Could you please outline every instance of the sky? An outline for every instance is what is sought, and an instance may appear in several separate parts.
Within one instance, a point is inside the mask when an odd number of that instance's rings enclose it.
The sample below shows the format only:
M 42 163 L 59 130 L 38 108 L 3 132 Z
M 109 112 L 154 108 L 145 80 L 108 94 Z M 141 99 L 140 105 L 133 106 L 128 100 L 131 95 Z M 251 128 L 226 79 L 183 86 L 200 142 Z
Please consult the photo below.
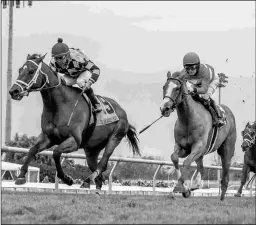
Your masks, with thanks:
M 217 71 L 225 72 L 231 77 L 250 77 L 255 76 L 255 2 L 251 1 L 143 1 L 54 1 L 34 1 L 31 8 L 27 6 L 23 8 L 22 3 L 20 9 L 14 8 L 14 38 L 25 38 L 29 41 L 33 36 L 44 37 L 51 37 L 51 43 L 48 47 L 43 49 L 38 45 L 41 53 L 50 53 L 51 47 L 55 44 L 58 37 L 62 37 L 65 43 L 72 47 L 81 48 L 70 35 L 79 37 L 80 43 L 84 40 L 89 42 L 80 45 L 83 46 L 90 45 L 91 48 L 83 49 L 94 62 L 102 67 L 102 74 L 97 86 L 107 82 L 111 75 L 104 75 L 104 68 L 111 69 L 127 75 L 119 77 L 117 74 L 113 79 L 136 85 L 138 81 L 153 84 L 155 80 L 159 81 L 159 77 L 152 77 L 148 80 L 140 81 L 146 78 L 142 75 L 155 73 L 161 75 L 164 71 L 182 69 L 182 58 L 188 51 L 196 51 L 199 55 L 202 62 L 212 64 Z M 2 13 L 2 39 L 8 39 L 8 10 L 4 9 Z M 27 109 L 19 107 L 20 112 L 12 112 L 17 115 L 14 124 L 20 123 L 19 131 L 26 126 L 20 122 Z M 13 80 L 17 79 L 17 69 L 23 62 L 26 56 L 20 55 L 13 66 Z M 2 52 L 2 74 L 6 74 L 7 49 L 6 43 Z M 6 83 L 5 76 L 2 76 L 2 110 L 5 105 L 6 93 L 5 89 Z M 147 121 L 151 123 L 156 117 L 156 109 L 152 114 L 147 115 Z M 19 45 L 14 42 L 14 53 L 19 54 L 21 50 Z M 134 102 L 134 109 L 129 109 L 139 113 L 139 103 Z M 33 46 L 21 46 L 29 52 Z M 129 77 L 129 72 L 136 73 L 138 77 Z M 38 123 L 37 115 L 33 115 L 32 119 Z M 34 127 L 28 130 L 35 135 Z M 50 59 L 50 54 L 46 54 L 46 61 Z M 39 103 L 35 101 L 34 107 L 39 107 Z M 38 98 L 30 96 L 28 100 Z M 15 104 L 21 106 L 21 103 L 13 102 Z M 147 146 L 149 152 L 152 146 Z
M 21 36 L 28 36 L 35 34 L 68 33 L 89 38 L 100 43 L 101 47 L 99 54 L 95 60 L 103 62 L 109 67 L 127 71 L 146 72 L 155 72 L 171 66 L 173 68 L 180 66 L 181 59 L 187 51 L 197 51 L 200 56 L 202 61 L 213 61 L 220 68 L 227 67 L 225 59 L 229 57 L 229 68 L 238 63 L 240 57 L 230 55 L 230 50 L 225 47 L 227 40 L 221 40 L 217 37 L 215 38 L 214 33 L 221 32 L 227 32 L 238 29 L 255 28 L 255 3 L 252 1 L 197 1 L 181 1 L 177 2 L 173 1 L 143 1 L 139 2 L 135 1 L 80 1 L 60 2 L 43 1 L 41 2 L 34 2 L 32 8 L 26 7 L 14 10 L 14 35 Z M 3 10 L 2 21 L 2 34 L 4 37 L 8 35 L 8 10 Z M 241 69 L 248 73 L 254 72 L 255 53 L 248 60 L 246 68 Z M 201 32 L 212 32 L 212 40 L 200 37 Z M 224 53 L 216 59 L 216 54 L 213 54 L 215 44 Z M 184 36 L 182 40 L 177 36 L 176 32 L 184 32 Z M 70 45 L 76 44 L 64 39 Z M 251 43 L 243 43 L 243 45 L 247 45 Z

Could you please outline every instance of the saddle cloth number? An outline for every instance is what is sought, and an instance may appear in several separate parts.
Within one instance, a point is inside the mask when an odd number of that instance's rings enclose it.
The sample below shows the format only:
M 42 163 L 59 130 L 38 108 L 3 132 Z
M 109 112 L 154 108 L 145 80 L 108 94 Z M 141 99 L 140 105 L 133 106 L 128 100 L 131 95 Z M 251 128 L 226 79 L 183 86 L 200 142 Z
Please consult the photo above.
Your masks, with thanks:
M 104 105 L 104 107 L 107 113 L 110 114 L 114 113 L 115 112 L 111 104 L 103 98 L 101 96 L 101 100 Z

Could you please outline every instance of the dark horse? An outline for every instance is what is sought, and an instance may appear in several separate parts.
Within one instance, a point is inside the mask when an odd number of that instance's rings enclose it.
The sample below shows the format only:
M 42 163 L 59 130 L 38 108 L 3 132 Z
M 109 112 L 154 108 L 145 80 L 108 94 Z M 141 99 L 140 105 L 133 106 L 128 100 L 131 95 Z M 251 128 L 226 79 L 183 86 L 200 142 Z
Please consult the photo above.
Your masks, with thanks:
M 126 135 L 128 142 L 134 153 L 140 155 L 140 150 L 138 144 L 138 139 L 135 128 L 129 124 L 126 113 L 117 102 L 110 98 L 106 98 L 113 106 L 119 118 L 118 121 L 105 125 L 95 127 L 95 129 L 90 131 L 89 126 L 91 111 L 89 104 L 82 96 L 78 102 L 69 126 L 67 124 L 76 101 L 80 96 L 81 90 L 73 87 L 67 86 L 63 84 L 59 75 L 55 73 L 43 62 L 44 56 L 33 54 L 32 56 L 28 55 L 26 63 L 19 69 L 19 75 L 16 81 L 11 88 L 9 92 L 13 100 L 20 100 L 31 91 L 40 91 L 43 102 L 43 112 L 41 118 L 41 132 L 36 143 L 29 151 L 27 157 L 15 184 L 24 184 L 26 181 L 25 176 L 30 162 L 36 154 L 55 145 L 59 145 L 53 150 L 53 158 L 56 165 L 57 175 L 66 185 L 72 185 L 74 182 L 72 178 L 64 173 L 61 165 L 60 158 L 62 153 L 70 153 L 76 151 L 80 148 L 84 149 L 86 156 L 87 163 L 92 173 L 86 180 L 95 182 L 97 189 L 101 190 L 103 178 L 102 174 L 107 168 L 108 161 L 114 150 Z M 105 147 L 105 150 L 101 159 L 98 164 L 98 158 L 99 154 Z
M 253 172 L 256 173 L 256 151 L 255 147 L 256 127 L 256 120 L 253 124 L 247 123 L 244 130 L 242 132 L 243 141 L 241 146 L 243 151 L 245 152 L 244 157 L 244 162 L 242 172 L 241 184 L 239 188 L 237 193 L 234 195 L 237 197 L 241 197 L 243 186 L 245 185 L 249 172 Z
M 188 170 L 192 162 L 196 162 L 197 166 L 197 170 L 203 177 L 203 156 L 207 154 L 209 134 L 213 128 L 212 123 L 212 117 L 208 110 L 200 103 L 194 100 L 188 91 L 186 80 L 180 77 L 180 72 L 175 72 L 172 77 L 170 71 L 167 74 L 167 80 L 163 88 L 163 104 L 161 108 L 162 114 L 167 117 L 176 108 L 178 117 L 175 124 L 174 131 L 175 144 L 174 151 L 171 156 L 171 159 L 175 167 L 178 177 L 178 184 L 181 188 L 183 197 L 190 197 L 191 192 L 184 182 L 188 177 Z M 218 150 L 217 151 L 220 156 L 222 161 L 221 200 L 224 200 L 226 191 L 228 186 L 229 176 L 228 175 L 232 157 L 234 156 L 236 137 L 236 127 L 234 115 L 228 107 L 224 105 L 221 105 L 225 112 L 227 117 L 227 124 L 218 131 L 218 135 L 211 152 Z M 178 164 L 179 162 L 179 158 L 186 158 L 183 164 L 183 171 L 181 175 Z

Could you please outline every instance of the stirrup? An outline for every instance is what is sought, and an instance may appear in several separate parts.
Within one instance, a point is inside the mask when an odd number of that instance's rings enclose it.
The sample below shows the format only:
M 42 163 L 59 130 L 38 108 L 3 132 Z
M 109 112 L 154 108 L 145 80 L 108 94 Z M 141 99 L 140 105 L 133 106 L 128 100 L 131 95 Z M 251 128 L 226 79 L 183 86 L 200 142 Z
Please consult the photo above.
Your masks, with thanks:
M 225 122 L 223 118 L 218 118 L 218 127 L 221 127 L 225 125 Z

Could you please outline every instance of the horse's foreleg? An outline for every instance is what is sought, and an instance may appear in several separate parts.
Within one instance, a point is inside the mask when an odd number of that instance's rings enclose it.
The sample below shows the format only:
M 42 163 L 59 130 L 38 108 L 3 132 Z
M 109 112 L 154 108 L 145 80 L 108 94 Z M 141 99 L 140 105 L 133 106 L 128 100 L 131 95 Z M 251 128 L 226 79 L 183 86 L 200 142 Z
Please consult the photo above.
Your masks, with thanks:
M 180 145 L 175 144 L 174 148 L 174 152 L 171 155 L 171 159 L 174 165 L 176 174 L 177 176 L 177 181 L 180 178 L 181 174 L 179 166 L 179 158 L 183 158 L 187 156 L 187 155 L 186 151 L 179 146 Z
M 234 196 L 237 197 L 241 197 L 243 186 L 245 185 L 247 177 L 250 171 L 249 166 L 245 163 L 244 163 L 242 171 L 242 175 L 241 182 L 240 186 L 237 192 Z
M 184 184 L 186 179 L 188 179 L 188 172 L 192 162 L 196 161 L 197 160 L 202 156 L 203 150 L 203 143 L 201 142 L 199 142 L 192 146 L 192 150 L 190 154 L 185 160 L 183 164 L 183 171 L 180 178 L 179 177 L 179 182 L 182 186 L 183 187 L 183 191 L 182 193 L 183 197 L 189 197 L 190 195 L 190 191 L 188 187 Z
M 196 160 L 195 161 L 197 165 L 197 174 L 195 175 L 198 175 L 194 177 L 197 178 L 197 188 L 200 188 L 202 181 L 203 175 L 204 175 L 203 160 L 203 156 L 201 156 Z
M 72 185 L 74 182 L 71 176 L 65 175 L 61 165 L 60 158 L 62 153 L 68 153 L 72 152 L 77 151 L 80 144 L 78 144 L 74 137 L 70 137 L 67 139 L 55 148 L 53 152 L 53 158 L 55 162 L 57 173 L 58 178 L 60 178 L 64 183 L 68 185 Z
M 26 179 L 25 176 L 27 172 L 29 164 L 32 160 L 35 155 L 40 152 L 52 146 L 51 143 L 51 142 L 47 136 L 43 133 L 42 132 L 39 136 L 37 141 L 35 145 L 31 148 L 30 149 L 27 156 L 25 161 L 22 167 L 19 175 L 15 182 L 15 184 L 19 185 L 22 184 L 26 183 Z
M 178 145 L 176 143 L 174 147 L 174 151 L 171 155 L 171 159 L 174 165 L 176 174 L 177 175 L 177 179 L 178 181 L 180 177 L 181 175 L 181 174 L 179 166 L 179 158 L 183 158 L 187 156 L 187 152 L 182 148 Z M 173 192 L 179 192 L 181 189 L 182 188 L 180 183 L 178 182 L 175 186 L 173 190 Z

